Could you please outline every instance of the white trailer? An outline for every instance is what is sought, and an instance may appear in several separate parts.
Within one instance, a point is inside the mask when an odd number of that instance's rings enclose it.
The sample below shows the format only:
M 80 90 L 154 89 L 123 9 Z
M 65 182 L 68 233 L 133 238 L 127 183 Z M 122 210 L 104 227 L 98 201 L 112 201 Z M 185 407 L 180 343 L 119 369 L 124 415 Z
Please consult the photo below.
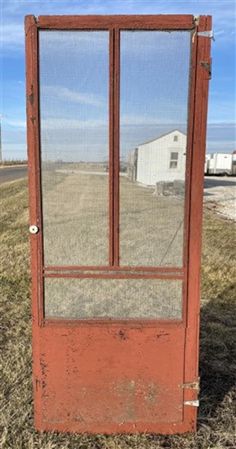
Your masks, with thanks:
M 219 174 L 226 175 L 231 175 L 232 173 L 232 154 L 228 153 L 212 153 L 207 161 L 207 169 L 206 173 L 212 175 L 221 175 Z
M 232 155 L 232 175 L 235 176 L 236 176 L 236 151 L 234 151 Z

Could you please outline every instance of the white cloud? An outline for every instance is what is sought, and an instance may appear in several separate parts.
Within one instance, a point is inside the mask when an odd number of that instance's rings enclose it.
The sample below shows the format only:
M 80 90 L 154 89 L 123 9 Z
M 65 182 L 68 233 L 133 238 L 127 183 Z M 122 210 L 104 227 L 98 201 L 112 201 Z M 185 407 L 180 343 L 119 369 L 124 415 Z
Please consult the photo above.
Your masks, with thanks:
M 11 119 L 5 118 L 5 120 L 3 116 L 3 126 L 7 126 L 19 128 L 25 128 L 26 126 L 26 120 L 18 119 Z
M 2 2 L 1 9 L 2 20 L 1 27 L 1 38 L 5 49 L 18 47 L 24 48 L 24 15 L 29 14 L 41 15 L 48 14 L 128 14 L 174 14 L 211 14 L 213 17 L 213 25 L 217 39 L 217 44 L 231 41 L 235 32 L 234 25 L 234 19 L 236 12 L 236 6 L 234 1 L 204 0 L 189 0 L 188 2 L 180 0 L 177 2 L 173 0 L 168 1 L 138 0 L 115 1 L 90 0 L 90 2 L 82 1 L 50 1 L 46 0 L 36 1 L 26 1 L 0 0 Z
M 59 129 L 87 129 L 98 128 L 108 126 L 108 119 L 95 119 L 84 120 L 65 118 L 64 117 L 58 118 L 50 117 L 46 119 L 42 119 L 42 129 L 48 130 Z M 129 127 L 138 126 L 144 127 L 147 126 L 170 125 L 176 125 L 176 120 L 165 120 L 158 118 L 146 116 L 137 115 L 121 115 L 120 125 Z
M 97 107 L 100 107 L 104 105 L 104 99 L 93 94 L 89 93 L 81 93 L 77 91 L 70 89 L 66 87 L 58 86 L 42 86 L 41 89 L 42 94 L 46 96 L 47 98 L 51 96 L 55 98 L 55 97 L 61 100 L 68 100 L 71 102 L 89 105 Z
M 161 119 L 157 117 L 151 117 L 147 115 L 143 116 L 139 115 L 126 115 L 121 113 L 120 121 L 120 125 L 123 126 L 155 126 L 159 125 L 176 124 L 176 118 L 175 120 L 167 118 L 166 120 Z
M 0 41 L 1 49 L 4 50 L 8 50 L 12 49 L 19 50 L 19 46 L 23 48 L 24 42 L 24 26 L 18 23 L 14 22 L 6 23 L 8 22 L 4 23 L 0 23 L 0 29 L 1 27 L 0 36 Z
M 208 128 L 215 129 L 222 129 L 226 128 L 226 129 L 230 128 L 232 129 L 236 129 L 236 125 L 235 122 L 223 122 L 217 121 L 219 122 L 212 122 L 208 123 Z
M 74 119 L 58 118 L 50 118 L 46 119 L 43 119 L 41 129 L 44 130 L 50 130 L 61 129 L 59 130 L 68 129 L 88 129 L 97 128 L 101 127 L 108 126 L 108 120 L 78 120 Z

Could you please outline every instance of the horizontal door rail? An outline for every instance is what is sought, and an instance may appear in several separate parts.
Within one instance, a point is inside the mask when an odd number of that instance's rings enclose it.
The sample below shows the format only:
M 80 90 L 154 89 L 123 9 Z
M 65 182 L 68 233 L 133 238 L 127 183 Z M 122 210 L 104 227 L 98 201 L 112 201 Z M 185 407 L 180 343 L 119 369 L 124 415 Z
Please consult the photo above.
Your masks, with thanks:
M 145 322 L 145 327 L 157 327 L 157 326 L 161 329 L 166 329 L 166 325 L 169 328 L 181 328 L 183 325 L 183 319 L 168 319 L 159 317 L 155 319 L 145 318 L 121 318 L 123 319 L 115 318 L 104 317 L 94 318 L 79 318 L 81 319 L 76 318 L 66 319 L 59 317 L 52 317 L 44 319 L 43 323 L 45 327 L 46 326 L 59 327 L 66 328 L 75 326 L 76 327 L 81 326 L 88 327 L 92 325 L 103 327 L 106 323 L 113 328 L 117 327 L 124 326 L 128 325 L 130 329 L 143 329 L 144 324 Z
M 44 272 L 59 271 L 92 271 L 119 272 L 145 272 L 168 273 L 177 273 L 184 274 L 184 268 L 180 267 L 171 267 L 167 266 L 167 267 L 163 266 L 159 267 L 149 266 L 110 266 L 86 266 L 68 265 L 62 266 L 58 265 L 54 266 L 53 265 L 49 265 L 44 267 Z
M 112 15 L 108 16 L 96 15 L 80 16 L 72 15 L 70 16 L 39 16 L 36 20 L 36 27 L 43 29 L 70 29 L 68 30 L 77 29 L 97 29 L 104 30 L 113 28 L 126 29 L 149 29 L 172 30 L 192 30 L 196 25 L 196 21 L 193 15 L 130 15 Z
M 178 279 L 183 280 L 185 275 L 181 273 L 165 273 L 151 272 L 147 273 L 139 272 L 132 272 L 125 272 L 98 272 L 100 273 L 90 272 L 48 272 L 43 274 L 43 277 L 48 278 L 83 278 L 106 279 L 165 279 L 169 280 L 173 279 L 174 280 Z

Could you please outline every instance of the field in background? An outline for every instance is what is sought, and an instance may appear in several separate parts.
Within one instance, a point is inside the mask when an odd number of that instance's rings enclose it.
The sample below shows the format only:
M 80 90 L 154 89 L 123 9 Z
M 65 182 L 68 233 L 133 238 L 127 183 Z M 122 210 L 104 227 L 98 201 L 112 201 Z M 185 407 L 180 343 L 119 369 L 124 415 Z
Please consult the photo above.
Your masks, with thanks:
M 198 430 L 197 435 L 174 436 L 168 437 L 155 435 L 119 436 L 92 436 L 66 435 L 53 433 L 41 434 L 34 432 L 33 425 L 31 371 L 31 321 L 29 287 L 30 278 L 29 273 L 28 222 L 28 203 L 26 181 L 17 181 L 0 186 L 0 247 L 0 301 L 2 361 L 3 370 L 1 378 L 1 433 L 0 448 L 23 449 L 29 448 L 46 449 L 156 449 L 160 448 L 191 449 L 232 449 L 236 446 L 234 413 L 235 409 L 236 311 L 236 296 L 234 260 L 235 250 L 235 226 L 233 222 L 224 220 L 210 211 L 206 210 L 204 220 L 204 234 L 202 272 L 201 346 L 200 358 L 201 390 Z
M 42 169 L 43 206 L 44 214 L 45 264 L 50 265 L 106 265 L 108 260 L 108 214 L 109 184 L 108 173 L 101 167 L 89 164 L 73 164 L 63 169 Z M 154 187 L 148 188 L 131 181 L 122 173 L 120 187 L 120 260 L 122 265 L 182 266 L 184 203 L 183 195 L 154 196 Z
M 107 172 L 101 165 L 76 163 L 60 169 L 42 169 L 43 213 L 44 220 L 43 224 L 45 245 L 44 258 L 46 265 L 107 265 L 109 258 L 109 232 L 108 219 L 109 181 Z M 172 318 L 180 318 L 181 311 L 182 281 L 162 281 L 152 280 L 147 283 L 143 280 L 89 280 L 47 279 L 45 292 L 47 316 L 58 316 L 70 318 L 82 318 L 98 316 L 127 317 L 151 317 Z M 184 195 L 154 196 L 155 187 L 148 188 L 131 181 L 123 174 L 120 178 L 120 265 L 182 266 L 184 205 Z M 116 298 L 115 306 L 111 300 L 112 296 Z M 137 299 L 137 287 L 140 293 Z
M 7 166 L 22 165 L 27 165 L 29 161 L 20 159 L 19 160 L 15 159 L 16 160 L 2 160 L 0 163 L 0 168 L 3 167 Z

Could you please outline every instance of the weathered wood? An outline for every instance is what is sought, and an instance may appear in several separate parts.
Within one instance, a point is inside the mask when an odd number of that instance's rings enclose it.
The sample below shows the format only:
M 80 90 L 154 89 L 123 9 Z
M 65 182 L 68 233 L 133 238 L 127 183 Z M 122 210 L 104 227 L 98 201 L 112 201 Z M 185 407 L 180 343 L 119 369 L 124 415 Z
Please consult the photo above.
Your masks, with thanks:
M 183 400 L 197 400 L 197 390 L 189 388 L 183 389 L 182 384 L 195 384 L 198 376 L 199 280 L 201 246 L 200 241 L 202 213 L 203 174 L 208 82 L 209 76 L 202 62 L 209 62 L 210 39 L 193 34 L 192 75 L 189 107 L 188 150 L 191 155 L 187 163 L 185 255 L 187 255 L 184 268 L 166 267 L 119 267 L 119 46 L 119 29 L 157 29 L 168 30 L 191 29 L 195 27 L 194 16 L 101 16 L 41 17 L 37 19 L 28 15 L 26 23 L 27 73 L 27 110 L 30 200 L 31 220 L 41 227 L 41 216 L 38 65 L 38 29 L 111 29 L 112 42 L 110 76 L 114 76 L 110 98 L 110 120 L 113 127 L 110 131 L 112 184 L 110 193 L 115 201 L 110 218 L 112 222 L 112 239 L 114 246 L 110 251 L 110 266 L 100 267 L 43 267 L 42 233 L 32 236 L 31 243 L 33 290 L 33 347 L 34 369 L 35 421 L 37 429 L 88 432 L 146 432 L 171 433 L 191 431 L 196 428 L 196 408 L 184 405 Z M 110 320 L 71 320 L 45 319 L 43 309 L 43 281 L 44 277 L 51 278 L 111 278 L 125 279 L 132 278 L 154 278 L 183 280 L 183 315 L 181 320 Z M 211 25 L 211 17 L 200 17 L 198 31 L 206 31 Z M 153 386 L 158 388 L 153 394 Z
M 197 379 L 198 375 L 199 339 L 199 320 L 200 298 L 200 276 L 201 254 L 202 219 L 203 205 L 203 195 L 204 173 L 206 133 L 208 96 L 209 79 L 209 75 L 207 71 L 201 63 L 203 61 L 210 62 L 210 54 L 211 40 L 207 37 L 203 37 L 195 35 L 194 37 L 197 41 L 196 64 L 195 99 L 192 112 L 193 114 L 193 142 L 191 168 L 190 216 L 189 233 L 190 231 L 189 240 L 188 284 L 187 322 L 186 333 L 186 349 L 185 358 L 189 362 L 185 364 L 185 383 L 190 382 L 193 378 Z M 199 25 L 196 31 L 206 31 L 211 30 L 212 20 L 210 16 L 200 16 Z M 193 407 L 185 406 L 184 416 L 191 418 L 196 422 L 197 410 Z M 185 390 L 185 400 L 194 400 L 197 398 L 196 391 L 192 390 Z
M 195 24 L 193 15 L 113 15 L 109 16 L 103 15 L 80 16 L 72 15 L 70 16 L 39 16 L 37 20 L 37 26 L 42 29 L 44 28 L 49 29 L 106 29 L 112 28 L 127 29 L 151 29 L 174 30 L 179 30 L 177 29 L 185 30 L 194 28 Z

